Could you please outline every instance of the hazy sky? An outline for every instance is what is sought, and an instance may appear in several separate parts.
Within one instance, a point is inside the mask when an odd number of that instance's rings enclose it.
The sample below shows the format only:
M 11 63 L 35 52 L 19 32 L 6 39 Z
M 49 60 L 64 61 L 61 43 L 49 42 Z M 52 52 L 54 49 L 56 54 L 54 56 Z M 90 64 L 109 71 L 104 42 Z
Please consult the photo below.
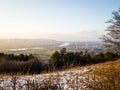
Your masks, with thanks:
M 59 40 L 78 40 L 82 41 L 86 40 L 90 40 L 92 41 L 97 40 L 105 33 L 104 31 L 108 25 L 105 22 L 113 17 L 111 13 L 119 8 L 120 8 L 120 0 L 0 0 L 0 38 L 43 38 Z

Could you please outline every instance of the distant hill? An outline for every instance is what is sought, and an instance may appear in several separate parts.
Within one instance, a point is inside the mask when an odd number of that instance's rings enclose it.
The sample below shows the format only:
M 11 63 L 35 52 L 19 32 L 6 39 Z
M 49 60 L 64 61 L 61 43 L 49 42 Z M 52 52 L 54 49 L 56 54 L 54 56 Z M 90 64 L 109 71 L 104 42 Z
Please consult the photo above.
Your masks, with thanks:
M 61 43 L 60 42 L 55 40 L 45 39 L 0 39 L 0 51 L 2 51 L 13 48 L 30 48 L 43 46 L 48 45 L 53 45 Z
M 66 48 L 68 52 L 77 52 L 89 50 L 90 55 L 94 55 L 93 54 L 106 51 L 105 49 L 104 51 L 103 44 L 104 43 L 98 42 L 93 42 L 87 41 L 89 42 L 73 41 L 59 41 L 48 39 L 0 39 L 0 52 L 3 52 L 9 54 L 11 53 L 18 54 L 18 55 L 22 53 L 23 54 L 37 54 L 44 57 L 48 57 L 47 58 L 51 56 L 51 54 L 57 50 L 59 50 L 63 48 Z

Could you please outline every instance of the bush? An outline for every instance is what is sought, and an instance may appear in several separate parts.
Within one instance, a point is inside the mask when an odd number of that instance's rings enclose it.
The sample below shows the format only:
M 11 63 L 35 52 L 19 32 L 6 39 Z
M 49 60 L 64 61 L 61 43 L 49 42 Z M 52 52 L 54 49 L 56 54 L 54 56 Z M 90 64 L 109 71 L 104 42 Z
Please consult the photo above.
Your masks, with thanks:
M 30 74 L 37 73 L 41 73 L 39 72 L 43 71 L 42 64 L 41 65 L 40 61 L 33 59 L 26 62 L 20 61 L 13 61 L 5 60 L 1 60 L 0 65 L 0 73 L 15 73 L 13 74 L 18 73 L 32 73 Z

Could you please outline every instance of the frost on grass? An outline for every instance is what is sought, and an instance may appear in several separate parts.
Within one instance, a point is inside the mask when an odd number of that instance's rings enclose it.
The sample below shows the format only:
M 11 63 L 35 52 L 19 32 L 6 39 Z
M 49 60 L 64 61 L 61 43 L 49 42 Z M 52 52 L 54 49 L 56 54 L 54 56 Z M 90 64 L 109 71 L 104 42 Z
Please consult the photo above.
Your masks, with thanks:
M 75 70 L 63 71 L 54 73 L 46 74 L 35 75 L 27 76 L 4 76 L 0 78 L 0 90 L 89 90 L 90 88 L 90 82 L 93 80 L 91 74 L 90 75 L 91 71 L 92 70 L 89 70 L 85 68 L 80 70 Z

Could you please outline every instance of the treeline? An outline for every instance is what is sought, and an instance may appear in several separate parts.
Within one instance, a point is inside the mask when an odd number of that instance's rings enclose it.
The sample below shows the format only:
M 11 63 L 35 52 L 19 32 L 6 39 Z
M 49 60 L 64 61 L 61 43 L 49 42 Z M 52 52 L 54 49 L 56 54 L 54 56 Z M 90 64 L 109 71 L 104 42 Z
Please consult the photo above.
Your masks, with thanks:
M 12 60 L 19 61 L 27 61 L 32 58 L 33 58 L 33 55 L 32 54 L 28 55 L 20 54 L 21 55 L 10 54 L 0 53 L 0 59 L 10 60 L 14 61 Z
M 8 54 L 0 53 L 0 73 L 5 73 L 14 74 L 19 73 L 24 74 L 29 73 L 33 74 L 34 73 L 39 73 L 43 71 L 43 67 L 41 61 L 40 63 L 40 59 L 39 61 L 36 57 L 33 56 L 35 55 L 29 54 L 31 55 L 26 55 L 22 54 L 18 55 L 12 54 Z
M 66 48 L 64 48 L 59 51 L 55 51 L 51 56 L 50 61 L 49 59 L 49 63 L 45 64 L 46 63 L 41 63 L 41 60 L 44 61 L 41 59 L 38 59 L 31 54 L 32 55 L 27 55 L 19 54 L 21 55 L 8 54 L 0 53 L 0 73 L 16 73 L 14 74 L 19 73 L 25 74 L 27 73 L 31 74 L 36 73 L 48 72 L 52 72 L 58 70 L 63 70 L 73 67 L 77 66 L 81 66 L 93 64 L 109 61 L 116 60 L 119 58 L 120 58 L 120 55 L 116 54 L 117 53 L 109 52 L 96 54 L 92 56 L 89 55 L 88 51 L 84 52 L 80 51 L 81 52 L 68 52 L 67 53 Z
M 58 51 L 54 52 L 51 57 L 50 63 L 53 67 L 55 69 L 65 69 L 71 67 L 77 66 L 81 66 L 90 64 L 94 64 L 103 62 L 115 60 L 119 58 L 120 58 L 120 55 L 117 54 L 112 52 L 109 52 L 96 54 L 92 56 L 89 55 L 88 51 L 84 52 L 80 51 L 81 52 L 68 52 L 67 53 L 66 48 L 61 49 L 58 53 Z

